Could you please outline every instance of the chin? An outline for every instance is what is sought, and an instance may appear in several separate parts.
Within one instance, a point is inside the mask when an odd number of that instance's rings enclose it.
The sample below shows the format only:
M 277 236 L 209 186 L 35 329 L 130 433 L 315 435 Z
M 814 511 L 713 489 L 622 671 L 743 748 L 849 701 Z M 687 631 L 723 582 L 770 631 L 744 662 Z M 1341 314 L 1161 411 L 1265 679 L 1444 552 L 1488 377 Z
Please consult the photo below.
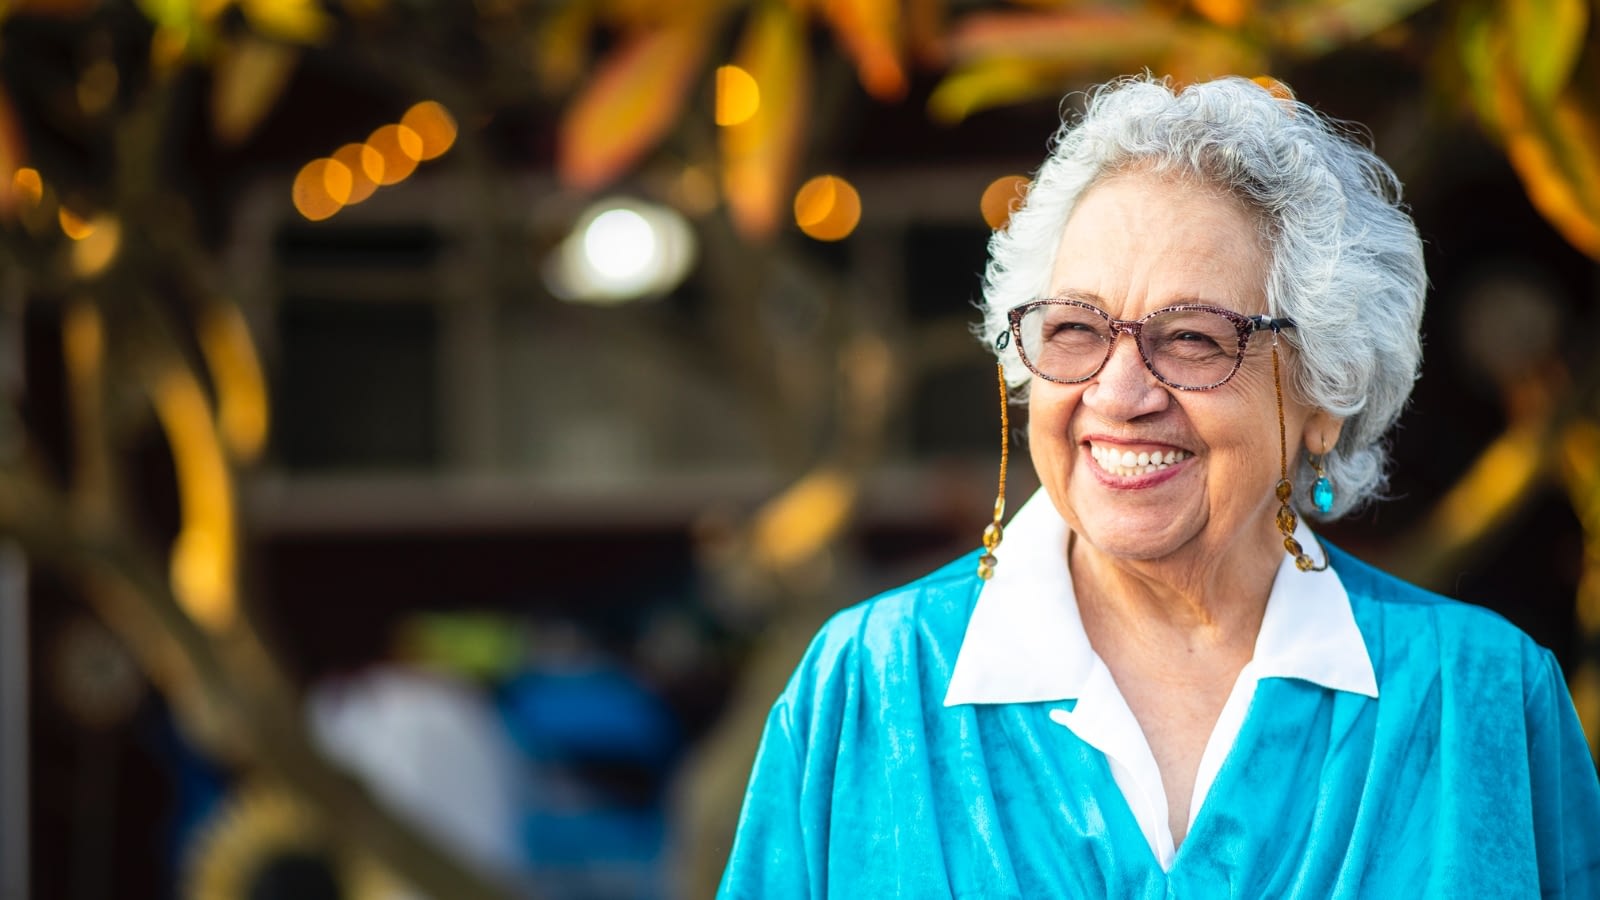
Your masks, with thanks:
M 1077 535 L 1102 555 L 1115 559 L 1133 562 L 1144 562 L 1157 561 L 1174 556 L 1188 546 L 1189 541 L 1169 540 L 1148 541 L 1138 539 L 1125 534 L 1106 535 L 1104 529 L 1085 529 Z

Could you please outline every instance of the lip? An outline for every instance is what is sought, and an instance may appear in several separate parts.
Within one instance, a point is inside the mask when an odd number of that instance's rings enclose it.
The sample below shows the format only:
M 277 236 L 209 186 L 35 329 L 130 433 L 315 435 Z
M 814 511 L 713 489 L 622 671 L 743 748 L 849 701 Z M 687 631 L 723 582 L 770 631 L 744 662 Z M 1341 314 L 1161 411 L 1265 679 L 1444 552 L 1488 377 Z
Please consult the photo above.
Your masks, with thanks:
M 1186 448 L 1162 442 L 1134 442 L 1098 435 L 1088 435 L 1080 440 L 1080 458 L 1099 484 L 1114 490 L 1142 490 L 1156 487 L 1178 477 L 1197 458 Z M 1145 475 L 1129 476 L 1119 476 L 1106 471 L 1092 458 L 1092 445 L 1121 448 L 1137 452 L 1172 451 L 1189 452 L 1190 456 L 1167 467 Z

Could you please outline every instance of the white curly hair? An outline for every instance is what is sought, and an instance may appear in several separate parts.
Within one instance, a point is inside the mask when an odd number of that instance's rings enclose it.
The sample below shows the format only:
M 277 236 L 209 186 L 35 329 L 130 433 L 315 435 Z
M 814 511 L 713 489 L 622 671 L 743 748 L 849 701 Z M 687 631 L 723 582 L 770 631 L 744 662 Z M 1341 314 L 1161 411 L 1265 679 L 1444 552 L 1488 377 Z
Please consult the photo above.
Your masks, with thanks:
M 1165 80 L 1142 76 L 1115 81 L 1090 92 L 1083 115 L 1061 126 L 1020 207 L 991 239 L 984 279 L 982 337 L 993 350 L 1006 328 L 1009 308 L 1045 296 L 1062 232 L 1079 198 L 1100 179 L 1131 170 L 1199 179 L 1242 201 L 1263 223 L 1271 254 L 1265 289 L 1269 316 L 1291 318 L 1297 325 L 1283 334 L 1295 349 L 1288 384 L 1297 397 L 1346 421 L 1324 465 L 1337 490 L 1333 510 L 1322 519 L 1337 518 L 1377 497 L 1386 485 L 1386 435 L 1410 396 L 1421 358 L 1420 326 L 1427 283 L 1419 233 L 1401 203 L 1401 185 L 1391 168 L 1344 128 L 1304 105 L 1243 78 L 1226 78 L 1176 89 Z M 1031 375 L 1010 346 L 997 350 L 1015 401 L 1024 400 Z M 1302 458 L 1293 478 L 1302 492 L 1314 476 Z

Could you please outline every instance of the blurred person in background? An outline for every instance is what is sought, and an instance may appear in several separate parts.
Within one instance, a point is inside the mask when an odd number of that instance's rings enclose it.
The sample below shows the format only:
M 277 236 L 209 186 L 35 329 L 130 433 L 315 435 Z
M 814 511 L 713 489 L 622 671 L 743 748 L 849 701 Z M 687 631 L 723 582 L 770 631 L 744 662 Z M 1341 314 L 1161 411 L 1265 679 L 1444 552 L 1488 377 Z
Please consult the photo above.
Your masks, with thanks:
M 816 638 L 768 719 L 720 893 L 727 897 L 1355 897 L 1403 889 L 1431 896 L 1600 897 L 1600 783 L 1555 658 L 1497 615 L 1404 584 L 1318 540 L 1299 515 L 1331 521 L 1376 498 L 1384 485 L 1384 437 L 1403 409 L 1418 371 L 1425 278 L 1421 242 L 1388 165 L 1278 85 L 1231 78 L 1182 88 L 1140 77 L 1093 91 L 1083 116 L 1062 128 L 1023 205 L 990 243 L 983 335 L 998 354 L 1002 400 L 1027 401 L 1030 450 L 1042 487 L 1001 531 L 1004 489 L 980 553 L 835 616 Z

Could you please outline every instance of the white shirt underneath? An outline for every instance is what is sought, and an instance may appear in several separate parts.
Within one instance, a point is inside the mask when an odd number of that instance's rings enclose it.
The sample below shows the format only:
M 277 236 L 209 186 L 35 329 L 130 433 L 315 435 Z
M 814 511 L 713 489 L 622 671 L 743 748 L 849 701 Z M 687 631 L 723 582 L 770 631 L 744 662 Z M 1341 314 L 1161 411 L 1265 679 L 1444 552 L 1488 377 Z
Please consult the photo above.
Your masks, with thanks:
M 1106 665 L 1090 645 L 1081 620 L 1066 557 L 1067 528 L 1042 488 L 1015 515 L 998 550 L 995 575 L 982 586 L 954 667 L 944 705 L 1018 703 L 1076 699 L 1075 707 L 1050 710 L 1051 719 L 1106 755 L 1115 780 L 1163 870 L 1170 869 L 1175 853 L 1165 789 L 1149 743 Z M 1260 679 L 1297 678 L 1331 689 L 1378 697 L 1376 680 L 1366 645 L 1355 623 L 1347 592 L 1334 570 L 1300 573 L 1286 554 L 1273 583 L 1252 657 L 1241 671 L 1206 744 L 1196 776 L 1187 819 L 1191 825 L 1236 738 Z M 1302 521 L 1296 537 L 1310 551 L 1320 551 L 1320 546 Z

